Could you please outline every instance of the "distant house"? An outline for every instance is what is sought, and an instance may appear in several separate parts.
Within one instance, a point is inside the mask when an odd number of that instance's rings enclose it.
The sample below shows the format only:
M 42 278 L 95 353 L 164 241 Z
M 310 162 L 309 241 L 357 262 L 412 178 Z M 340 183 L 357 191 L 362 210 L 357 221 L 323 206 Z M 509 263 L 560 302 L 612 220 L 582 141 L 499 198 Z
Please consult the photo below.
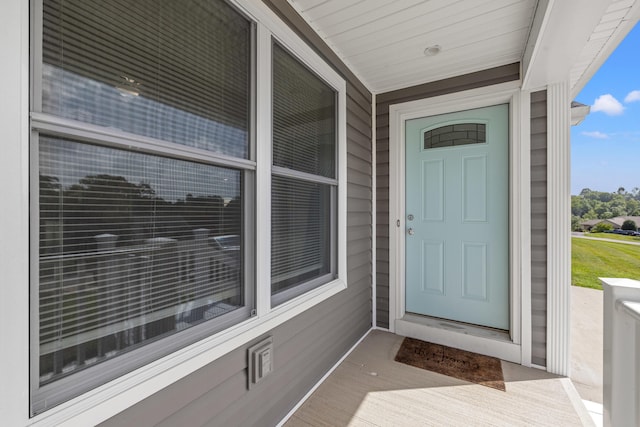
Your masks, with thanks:
M 589 231 L 596 225 L 604 222 L 610 224 L 615 229 L 620 229 L 626 220 L 630 220 L 635 221 L 636 225 L 640 224 L 640 216 L 618 216 L 618 217 L 606 219 L 595 219 L 586 221 L 581 223 L 581 226 L 584 231 Z
M 581 223 L 580 225 L 583 231 L 589 231 L 597 224 L 603 221 L 604 220 L 598 219 L 591 219 L 593 220 L 588 220 Z
M 618 217 L 612 218 L 608 220 L 609 222 L 613 224 L 615 230 L 616 229 L 622 228 L 623 223 L 628 220 L 634 221 L 637 227 L 640 223 L 640 216 L 620 216 Z

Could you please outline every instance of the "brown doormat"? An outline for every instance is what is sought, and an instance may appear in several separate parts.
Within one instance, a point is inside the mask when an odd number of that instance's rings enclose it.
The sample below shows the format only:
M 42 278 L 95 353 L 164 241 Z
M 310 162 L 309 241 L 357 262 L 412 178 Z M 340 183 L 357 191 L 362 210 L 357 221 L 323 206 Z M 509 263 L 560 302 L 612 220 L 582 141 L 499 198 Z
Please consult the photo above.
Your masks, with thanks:
M 469 352 L 462 350 L 409 338 L 405 338 L 396 356 L 395 361 L 446 375 L 503 391 L 506 391 L 500 359 Z

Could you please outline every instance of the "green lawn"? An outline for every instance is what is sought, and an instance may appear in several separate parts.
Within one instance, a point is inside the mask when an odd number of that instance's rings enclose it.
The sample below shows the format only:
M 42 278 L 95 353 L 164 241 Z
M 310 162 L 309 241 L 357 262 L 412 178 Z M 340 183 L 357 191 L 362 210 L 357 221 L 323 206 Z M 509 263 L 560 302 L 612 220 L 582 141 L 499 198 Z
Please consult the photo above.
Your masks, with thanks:
M 640 280 L 640 246 L 617 243 L 576 238 L 572 238 L 572 285 L 598 289 L 603 289 L 597 277 L 605 277 L 628 278 Z

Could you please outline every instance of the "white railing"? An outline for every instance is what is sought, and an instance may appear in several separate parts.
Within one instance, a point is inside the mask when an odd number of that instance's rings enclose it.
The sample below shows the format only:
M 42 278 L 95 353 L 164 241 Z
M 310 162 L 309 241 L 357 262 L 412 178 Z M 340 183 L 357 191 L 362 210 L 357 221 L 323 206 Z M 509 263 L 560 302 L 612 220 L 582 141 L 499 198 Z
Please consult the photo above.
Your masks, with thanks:
M 200 228 L 193 230 L 191 239 L 178 239 L 163 237 L 145 239 L 134 245 L 116 246 L 118 236 L 111 234 L 95 235 L 96 247 L 81 253 L 47 255 L 40 258 L 39 316 L 42 327 L 39 328 L 40 356 L 53 359 L 41 369 L 41 380 L 67 373 L 71 370 L 102 359 L 109 353 L 120 352 L 153 338 L 148 333 L 149 328 L 156 336 L 177 331 L 237 308 L 242 296 L 241 271 L 241 256 L 239 250 L 222 248 L 215 239 L 221 236 L 209 237 L 209 229 Z M 87 351 L 87 346 L 97 350 Z
M 619 279 L 601 278 L 604 290 L 604 352 L 603 381 L 604 425 L 617 427 L 640 426 L 640 281 L 628 279 Z

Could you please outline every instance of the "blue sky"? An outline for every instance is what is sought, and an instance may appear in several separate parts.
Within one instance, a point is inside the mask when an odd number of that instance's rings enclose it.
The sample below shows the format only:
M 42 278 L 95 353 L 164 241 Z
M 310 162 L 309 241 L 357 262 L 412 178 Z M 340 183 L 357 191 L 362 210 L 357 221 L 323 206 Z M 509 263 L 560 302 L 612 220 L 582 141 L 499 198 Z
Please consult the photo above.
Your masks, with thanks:
M 574 100 L 591 106 L 591 112 L 580 125 L 571 128 L 572 167 L 571 194 L 578 194 L 584 188 L 600 191 L 612 192 L 623 186 L 628 192 L 635 187 L 640 187 L 640 24 L 632 30 L 578 95 Z

